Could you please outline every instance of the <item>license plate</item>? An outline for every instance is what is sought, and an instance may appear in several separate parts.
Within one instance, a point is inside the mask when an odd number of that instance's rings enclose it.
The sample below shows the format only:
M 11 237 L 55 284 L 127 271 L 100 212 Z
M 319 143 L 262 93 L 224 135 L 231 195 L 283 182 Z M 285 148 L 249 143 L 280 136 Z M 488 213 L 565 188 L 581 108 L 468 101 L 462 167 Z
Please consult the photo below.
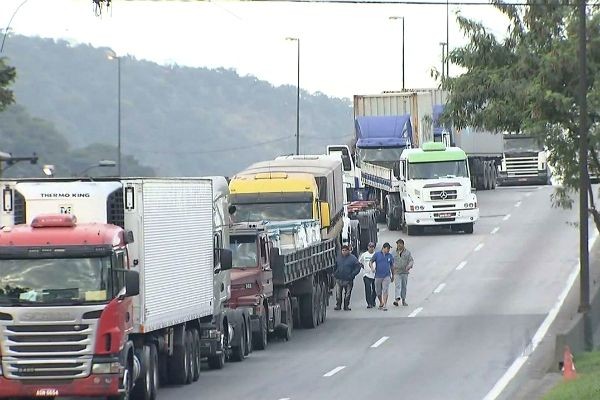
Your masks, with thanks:
M 528 180 L 525 178 L 519 178 L 518 181 L 523 182 Z
M 47 388 L 45 389 L 38 389 L 36 392 L 36 396 L 40 397 L 53 396 L 57 396 L 59 395 L 59 391 L 56 389 Z
M 439 215 L 438 213 L 438 218 L 451 218 L 455 216 L 451 213 L 440 213 Z

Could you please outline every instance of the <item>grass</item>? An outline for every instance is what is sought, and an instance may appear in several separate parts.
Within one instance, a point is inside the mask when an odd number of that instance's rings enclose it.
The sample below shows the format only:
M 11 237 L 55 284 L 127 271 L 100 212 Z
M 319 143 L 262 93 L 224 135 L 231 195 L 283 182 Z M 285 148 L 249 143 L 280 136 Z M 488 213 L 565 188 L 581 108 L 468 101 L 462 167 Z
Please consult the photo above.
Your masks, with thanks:
M 574 356 L 575 365 L 577 373 L 577 379 L 570 381 L 564 381 L 560 383 L 544 396 L 542 400 L 595 400 L 600 399 L 600 350 L 593 352 L 581 353 Z

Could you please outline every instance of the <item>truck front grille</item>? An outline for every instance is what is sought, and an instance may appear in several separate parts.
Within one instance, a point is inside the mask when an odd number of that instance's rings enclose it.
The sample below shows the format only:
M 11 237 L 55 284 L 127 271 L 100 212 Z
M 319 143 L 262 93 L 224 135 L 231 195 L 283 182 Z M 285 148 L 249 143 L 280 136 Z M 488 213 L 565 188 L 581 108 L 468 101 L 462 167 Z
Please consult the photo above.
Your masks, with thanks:
M 536 177 L 538 174 L 538 159 L 537 155 L 532 157 L 509 157 L 505 158 L 507 175 L 510 177 Z
M 433 191 L 430 191 L 430 200 L 434 201 L 439 200 L 445 201 L 446 200 L 456 200 L 457 198 L 457 190 L 437 190 Z
M 84 377 L 89 375 L 91 368 L 91 356 L 93 352 L 93 327 L 87 324 L 76 324 L 46 325 L 39 324 L 35 325 L 2 326 L 4 342 L 2 346 L 2 362 L 5 376 L 10 379 L 66 379 Z

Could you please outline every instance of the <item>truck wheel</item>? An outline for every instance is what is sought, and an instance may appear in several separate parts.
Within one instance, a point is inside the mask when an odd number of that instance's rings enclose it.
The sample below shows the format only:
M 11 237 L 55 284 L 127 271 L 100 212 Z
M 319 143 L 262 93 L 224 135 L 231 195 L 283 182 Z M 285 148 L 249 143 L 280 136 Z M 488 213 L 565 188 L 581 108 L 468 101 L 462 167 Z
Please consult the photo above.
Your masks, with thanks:
M 123 380 L 123 384 L 125 391 L 115 396 L 108 396 L 106 400 L 130 400 L 133 381 L 132 383 L 132 366 L 128 365 L 124 372 Z
M 187 356 L 186 357 L 187 361 L 186 366 L 187 367 L 185 384 L 190 384 L 193 380 L 194 358 L 193 333 L 189 330 L 186 330 L 185 335 L 185 347 Z
M 490 162 L 492 182 L 491 188 L 492 190 L 496 189 L 498 182 L 498 173 L 497 168 L 494 162 Z
M 245 359 L 246 347 L 247 346 L 246 342 L 247 338 L 246 331 L 246 326 L 245 322 L 242 322 L 241 330 L 240 335 L 241 335 L 240 342 L 239 346 L 232 347 L 232 356 L 231 356 L 233 361 L 241 362 Z
M 472 223 L 466 223 L 465 225 L 464 223 L 463 229 L 466 234 L 472 234 L 474 230 L 474 224 Z
M 300 315 L 302 322 L 302 326 L 308 329 L 312 329 L 316 328 L 317 324 L 317 308 L 315 302 L 315 290 L 313 285 L 311 293 L 305 295 L 300 298 Z
M 293 328 L 294 322 L 292 311 L 292 305 L 291 298 L 288 297 L 285 301 L 285 319 L 286 329 L 282 330 L 279 334 L 280 338 L 286 341 L 289 341 L 292 335 Z
M 253 347 L 258 350 L 265 350 L 267 346 L 268 341 L 267 328 L 267 323 L 266 319 L 263 314 L 259 319 L 260 331 L 252 335 Z
M 132 391 L 131 397 L 136 400 L 153 400 L 156 398 L 158 390 L 159 375 L 158 368 L 158 354 L 155 345 L 152 343 L 143 346 L 140 362 L 144 363 L 145 373 L 141 376 L 140 376 Z
M 220 345 L 221 349 L 221 354 L 212 355 L 207 357 L 208 364 L 210 369 L 221 369 L 224 367 L 226 359 L 226 349 L 228 346 L 228 336 L 226 336 L 228 333 L 228 324 L 224 321 L 221 332 L 222 332 Z
M 328 291 L 326 287 L 325 283 L 321 283 L 322 294 L 321 299 L 321 321 L 322 325 L 326 321 L 327 309 Z
M 316 313 L 317 319 L 316 317 L 317 326 L 321 324 L 322 322 L 322 290 L 320 284 L 317 284 L 317 286 L 315 286 L 315 293 L 314 291 L 315 299 Z
M 397 230 L 398 228 L 398 221 L 396 221 L 390 213 L 388 210 L 386 213 L 386 223 L 388 230 L 393 231 Z
M 199 380 L 201 369 L 201 348 L 200 337 L 199 333 L 197 329 L 192 329 L 193 351 L 193 362 L 192 377 L 192 381 L 195 382 Z
M 182 385 L 187 383 L 188 379 L 188 373 L 190 370 L 189 361 L 190 354 L 188 350 L 188 344 L 187 333 L 184 333 L 184 343 L 179 345 L 175 345 L 173 349 L 173 354 L 169 357 L 168 364 L 169 381 L 171 384 Z

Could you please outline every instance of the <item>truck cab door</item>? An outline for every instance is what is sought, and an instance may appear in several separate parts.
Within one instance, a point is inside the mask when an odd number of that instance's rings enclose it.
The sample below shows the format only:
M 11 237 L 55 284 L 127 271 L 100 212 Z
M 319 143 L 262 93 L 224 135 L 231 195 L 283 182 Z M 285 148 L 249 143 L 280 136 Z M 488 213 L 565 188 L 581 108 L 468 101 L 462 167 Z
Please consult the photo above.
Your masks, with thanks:
M 264 236 L 259 239 L 259 261 L 261 266 L 262 272 L 262 280 L 263 294 L 268 297 L 273 294 L 273 273 L 272 269 L 270 265 L 269 254 L 269 242 Z

